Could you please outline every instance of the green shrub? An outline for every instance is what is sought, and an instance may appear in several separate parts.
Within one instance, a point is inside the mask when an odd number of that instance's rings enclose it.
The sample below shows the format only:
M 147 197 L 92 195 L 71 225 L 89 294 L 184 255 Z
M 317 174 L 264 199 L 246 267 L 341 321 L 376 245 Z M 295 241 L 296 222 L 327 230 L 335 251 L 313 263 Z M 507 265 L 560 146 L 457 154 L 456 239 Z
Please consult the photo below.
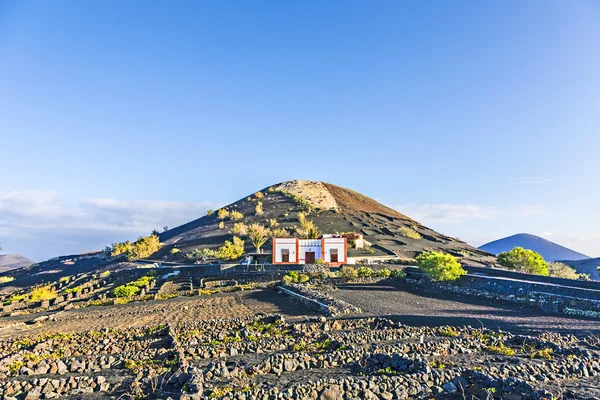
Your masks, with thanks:
M 373 277 L 374 273 L 373 269 L 369 267 L 361 266 L 362 267 L 358 267 L 357 270 L 358 277 L 363 278 Z
M 355 281 L 358 277 L 358 273 L 356 269 L 350 266 L 343 266 L 338 273 L 339 278 L 343 281 L 346 282 L 350 282 Z
M 71 277 L 67 276 L 68 277 L 61 277 L 59 280 L 60 283 L 68 283 L 70 281 Z
M 237 221 L 243 219 L 243 217 L 244 217 L 242 213 L 237 211 L 231 211 L 230 214 L 230 219 L 233 221 Z
M 264 197 L 264 194 L 260 191 L 259 191 L 254 194 L 255 199 L 260 199 Z
M 248 231 L 248 229 L 247 225 L 242 222 L 236 222 L 238 223 L 234 223 L 232 230 L 231 228 L 231 233 L 237 236 L 243 236 L 247 235 Z
M 25 296 L 23 295 L 15 294 L 17 295 L 13 295 L 8 298 L 8 302 L 12 303 L 13 302 L 17 302 L 21 301 L 25 299 Z
M 387 278 L 391 276 L 391 271 L 388 269 L 380 269 L 382 270 L 375 271 L 375 276 L 380 277 Z
M 399 227 L 398 232 L 401 236 L 413 239 L 418 240 L 422 239 L 422 236 L 415 230 L 409 227 L 404 226 L 400 228 Z
M 240 258 L 244 251 L 244 241 L 238 237 L 234 236 L 232 241 L 225 241 L 225 244 L 221 247 L 219 249 L 217 253 L 217 257 L 224 260 L 234 260 Z
M 457 279 L 461 276 L 466 274 L 466 272 L 462 267 L 455 257 L 449 254 L 445 254 L 440 252 L 430 252 L 426 253 L 423 253 L 416 258 L 419 268 L 430 278 L 434 281 L 452 281 Z
M 515 350 L 511 348 L 506 346 L 503 342 L 499 342 L 498 345 L 494 346 L 487 346 L 486 348 L 489 352 L 502 355 L 509 356 L 513 356 L 517 353 L 516 352 Z
M 64 292 L 65 294 L 74 293 L 81 291 L 82 287 L 80 286 L 75 286 L 77 287 L 69 288 L 65 289 Z
M 501 253 L 498 255 L 497 260 L 499 264 L 509 269 L 517 271 L 545 276 L 549 276 L 549 269 L 548 265 L 541 255 L 534 251 L 525 249 L 521 247 L 516 247 L 507 252 Z
M 215 212 L 211 209 L 209 209 L 206 211 L 206 215 L 209 216 L 213 215 L 214 213 Z
M 310 279 L 308 275 L 301 273 L 296 272 L 298 271 L 289 271 L 282 279 L 284 283 L 288 284 L 293 283 L 302 283 L 306 282 Z
M 104 278 L 109 276 L 111 272 L 112 271 L 108 271 L 109 270 L 105 271 L 104 270 L 101 274 L 100 272 L 100 277 Z
M 320 265 L 324 265 L 325 263 L 326 262 L 322 259 L 316 259 L 314 262 L 314 264 Z
M 225 228 L 225 224 L 222 220 L 221 222 L 219 222 L 218 227 L 219 229 L 223 229 Z
M 113 295 L 118 298 L 127 298 L 138 295 L 139 294 L 141 289 L 140 288 L 136 286 L 126 285 L 122 285 L 113 289 Z
M 258 217 L 259 216 L 263 215 L 264 212 L 263 207 L 263 203 L 259 201 L 256 204 L 255 209 L 255 213 Z
M 274 219 L 269 219 L 268 222 L 269 222 L 269 226 L 270 228 L 274 228 L 278 226 L 279 224 L 276 219 L 272 218 Z
M 111 256 L 117 256 L 125 253 L 127 260 L 136 260 L 142 258 L 146 258 L 157 252 L 163 246 L 157 234 L 153 234 L 146 237 L 140 237 L 136 242 L 132 243 L 128 241 L 114 244 L 111 251 Z
M 229 215 L 229 211 L 227 209 L 223 208 L 222 208 L 217 211 L 217 217 L 222 220 L 226 219 Z
M 128 285 L 130 286 L 134 286 L 140 288 L 142 288 L 150 284 L 151 280 L 151 278 L 147 276 L 143 276 L 135 281 L 129 283 Z
M 172 248 L 170 251 L 170 254 L 176 254 L 180 252 L 180 249 L 176 248 Z
M 395 269 L 397 270 L 392 270 L 390 273 L 390 277 L 398 279 L 405 279 L 407 276 L 406 272 L 404 270 L 400 269 Z
M 52 287 L 48 286 L 42 287 L 34 288 L 31 293 L 30 298 L 30 302 L 47 301 L 56 298 L 57 294 Z
M 215 258 L 217 254 L 215 251 L 208 248 L 203 248 L 201 249 L 197 249 L 191 252 L 186 255 L 188 259 L 195 260 L 199 260 L 205 263 L 208 259 Z
M 563 263 L 559 262 L 553 262 L 548 265 L 549 276 L 551 276 L 568 279 L 579 279 L 580 276 L 575 269 Z
M 3 284 L 11 282 L 15 280 L 15 278 L 11 276 L 0 276 L 0 284 Z

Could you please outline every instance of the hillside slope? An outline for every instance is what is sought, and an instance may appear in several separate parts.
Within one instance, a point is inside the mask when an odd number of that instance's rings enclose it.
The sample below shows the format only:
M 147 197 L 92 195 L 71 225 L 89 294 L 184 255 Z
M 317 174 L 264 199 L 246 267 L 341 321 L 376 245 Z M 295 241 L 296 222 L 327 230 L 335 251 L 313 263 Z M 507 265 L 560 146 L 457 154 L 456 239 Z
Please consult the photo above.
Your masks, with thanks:
M 589 259 L 589 257 L 565 247 L 534 235 L 528 234 L 517 234 L 512 236 L 497 240 L 478 247 L 480 249 L 493 254 L 497 254 L 508 251 L 516 247 L 521 247 L 535 251 L 542 255 L 546 261 L 570 260 L 573 261 Z
M 22 267 L 35 263 L 31 260 L 18 254 L 6 254 L 4 255 L 0 255 L 0 273 L 3 272 Z
M 600 258 L 591 258 L 583 260 L 577 260 L 575 261 L 571 260 L 561 261 L 577 270 L 578 273 L 584 274 L 589 274 L 591 278 L 596 280 L 600 280 L 600 274 L 597 268 L 600 266 Z
M 370 251 L 359 249 L 349 249 L 349 257 L 382 256 L 397 256 L 404 259 L 412 259 L 422 252 L 435 250 L 448 252 L 460 258 L 463 262 L 473 265 L 486 265 L 495 261 L 493 256 L 456 239 L 440 234 L 402 214 L 358 192 L 327 183 L 307 181 L 288 181 L 262 189 L 259 195 L 252 194 L 225 207 L 228 211 L 239 211 L 244 217 L 238 221 L 232 221 L 231 218 L 219 219 L 217 212 L 200 218 L 160 234 L 160 238 L 166 245 L 155 257 L 175 261 L 185 261 L 185 254 L 199 248 L 206 247 L 216 249 L 233 236 L 231 230 L 235 222 L 242 222 L 247 225 L 255 223 L 269 226 L 273 219 L 279 228 L 283 228 L 293 235 L 293 228 L 299 225 L 299 214 L 310 207 L 307 217 L 326 234 L 353 232 L 364 235 L 364 238 L 372 244 Z M 414 230 L 421 238 L 411 238 L 401 233 L 400 229 Z M 258 216 L 255 209 L 258 202 L 262 202 L 263 214 Z M 246 240 L 246 251 L 254 251 L 250 241 Z M 266 251 L 270 251 L 270 241 L 262 248 Z M 176 247 L 180 252 L 171 255 L 171 250 Z M 222 221 L 222 228 L 218 227 Z

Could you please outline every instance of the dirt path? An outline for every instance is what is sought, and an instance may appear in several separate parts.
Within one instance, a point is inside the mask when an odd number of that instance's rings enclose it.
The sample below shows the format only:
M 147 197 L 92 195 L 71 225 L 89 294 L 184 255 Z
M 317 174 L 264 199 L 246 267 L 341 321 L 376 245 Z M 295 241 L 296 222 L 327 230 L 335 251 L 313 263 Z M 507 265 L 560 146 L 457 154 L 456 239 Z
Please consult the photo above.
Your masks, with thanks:
M 208 296 L 182 297 L 159 301 L 135 302 L 124 305 L 105 306 L 71 310 L 52 314 L 55 321 L 49 321 L 38 324 L 19 325 L 0 330 L 0 338 L 24 335 L 35 335 L 41 332 L 57 332 L 99 330 L 105 327 L 122 328 L 164 323 L 177 323 L 189 321 L 219 319 L 255 315 L 260 313 L 267 314 L 283 314 L 289 317 L 308 315 L 313 315 L 311 311 L 298 304 L 291 302 L 288 297 L 277 294 L 275 290 L 268 289 L 262 290 L 216 294 Z M 31 321 L 41 314 L 30 314 L 32 315 L 5 318 L 0 321 L 0 326 L 5 326 L 13 323 Z
M 483 325 L 488 328 L 505 330 L 530 334 L 548 330 L 567 334 L 586 335 L 592 333 L 596 335 L 600 334 L 600 320 L 579 317 L 546 313 L 536 308 L 505 302 L 497 302 L 470 296 L 461 296 L 454 294 L 424 289 L 405 284 L 392 286 L 380 284 L 356 284 L 340 286 L 340 290 L 329 293 L 360 308 L 365 315 L 374 315 L 387 316 L 408 325 L 470 325 L 476 327 Z

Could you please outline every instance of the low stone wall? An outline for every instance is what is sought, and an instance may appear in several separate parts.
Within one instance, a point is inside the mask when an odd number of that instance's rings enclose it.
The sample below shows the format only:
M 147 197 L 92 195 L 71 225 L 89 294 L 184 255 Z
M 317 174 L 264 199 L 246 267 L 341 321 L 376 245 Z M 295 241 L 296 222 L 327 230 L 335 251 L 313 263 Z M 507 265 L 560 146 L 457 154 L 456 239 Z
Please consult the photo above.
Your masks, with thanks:
M 299 284 L 288 284 L 288 285 L 279 286 L 280 292 L 291 296 L 302 302 L 311 308 L 312 308 L 327 315 L 334 315 L 352 313 L 359 313 L 362 311 L 353 305 L 338 299 L 332 297 L 318 291 Z
M 600 318 L 600 291 L 588 289 L 564 287 L 538 282 L 526 282 L 509 279 L 501 279 L 469 275 L 451 283 L 438 283 L 434 285 L 441 289 L 458 293 L 478 296 L 498 300 L 514 302 L 523 304 L 534 305 L 545 311 L 556 312 Z

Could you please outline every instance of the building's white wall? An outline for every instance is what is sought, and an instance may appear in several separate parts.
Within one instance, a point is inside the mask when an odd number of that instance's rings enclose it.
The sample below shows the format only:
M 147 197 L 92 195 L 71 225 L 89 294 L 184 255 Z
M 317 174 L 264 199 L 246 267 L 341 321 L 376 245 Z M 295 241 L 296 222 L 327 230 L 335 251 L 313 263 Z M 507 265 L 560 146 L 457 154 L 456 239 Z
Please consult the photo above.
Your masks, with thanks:
M 315 252 L 315 260 L 321 259 L 322 253 L 321 243 L 321 239 L 303 239 L 299 241 L 299 264 L 305 264 L 306 256 L 306 252 Z
M 345 242 L 344 238 L 325 238 L 324 243 L 325 241 L 324 248 L 325 249 L 324 260 L 326 262 L 331 262 L 331 249 L 338 249 L 338 262 L 344 262 L 346 257 L 346 253 L 344 252 L 345 248 Z
M 290 254 L 289 261 L 291 263 L 297 263 L 296 244 L 296 239 L 289 239 L 285 238 L 283 239 L 275 239 L 275 253 L 273 256 L 275 262 L 282 262 L 282 249 L 286 249 L 289 250 L 289 256 Z

